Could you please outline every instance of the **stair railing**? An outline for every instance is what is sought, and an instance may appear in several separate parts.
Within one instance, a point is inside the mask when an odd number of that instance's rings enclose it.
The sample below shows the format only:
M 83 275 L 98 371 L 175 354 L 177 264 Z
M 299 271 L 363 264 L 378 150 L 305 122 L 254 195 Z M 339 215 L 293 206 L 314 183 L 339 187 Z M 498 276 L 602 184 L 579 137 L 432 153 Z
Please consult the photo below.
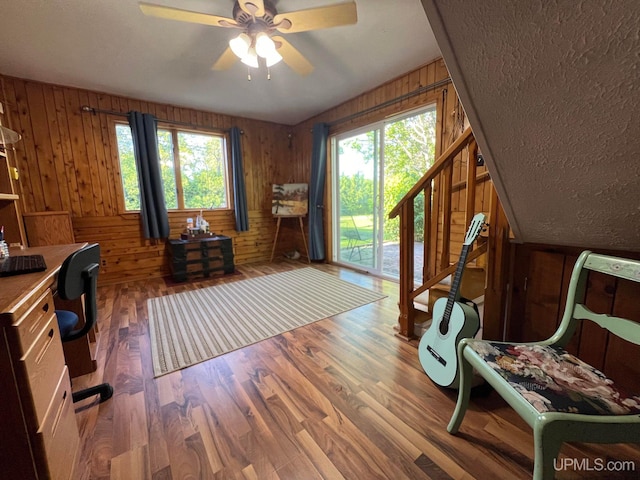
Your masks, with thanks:
M 465 217 L 465 224 L 469 225 L 475 213 L 476 185 L 479 179 L 476 173 L 477 145 L 471 129 L 467 128 L 440 156 L 431 167 L 400 201 L 389 214 L 389 219 L 400 216 L 399 263 L 399 323 L 397 335 L 409 341 L 414 335 L 416 310 L 414 306 L 414 300 L 416 296 L 432 287 L 456 270 L 457 264 L 450 265 L 450 249 L 452 214 L 452 193 L 466 188 Z M 414 227 L 415 199 L 423 191 L 425 200 L 424 205 L 424 268 L 420 286 L 415 287 L 414 270 Z M 453 184 L 453 164 L 456 157 L 465 150 L 467 158 L 466 180 Z M 488 249 L 485 244 L 470 253 L 467 259 L 467 263 L 474 260 Z M 486 174 L 480 174 L 481 180 L 486 179 Z M 437 241 L 441 230 L 441 242 Z M 440 246 L 440 255 L 438 259 L 438 246 Z

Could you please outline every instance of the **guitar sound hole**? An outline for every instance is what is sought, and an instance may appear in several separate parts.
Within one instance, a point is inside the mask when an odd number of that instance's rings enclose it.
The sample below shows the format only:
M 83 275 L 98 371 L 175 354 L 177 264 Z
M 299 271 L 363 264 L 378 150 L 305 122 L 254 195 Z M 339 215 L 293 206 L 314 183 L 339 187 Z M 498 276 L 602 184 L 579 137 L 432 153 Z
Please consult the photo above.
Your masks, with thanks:
M 444 336 L 445 335 L 448 333 L 448 322 L 442 321 L 439 326 L 439 330 L 440 334 Z

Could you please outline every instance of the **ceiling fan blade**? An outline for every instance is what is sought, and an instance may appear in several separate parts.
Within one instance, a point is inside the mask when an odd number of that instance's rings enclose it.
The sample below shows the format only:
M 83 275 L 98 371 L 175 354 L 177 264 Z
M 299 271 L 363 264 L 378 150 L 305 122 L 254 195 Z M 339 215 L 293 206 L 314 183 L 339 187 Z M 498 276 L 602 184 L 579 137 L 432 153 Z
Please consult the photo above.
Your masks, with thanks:
M 298 74 L 305 76 L 311 73 L 314 69 L 310 62 L 294 47 L 286 40 L 280 36 L 273 36 L 272 38 L 276 44 L 278 51 L 282 56 L 284 62 Z
M 337 26 L 353 24 L 357 23 L 357 11 L 355 1 L 345 3 L 279 14 L 274 17 L 274 23 L 280 33 L 293 33 L 327 28 Z
M 257 17 L 261 17 L 265 15 L 264 3 L 263 0 L 238 0 L 239 6 L 246 12 Z
M 226 70 L 232 67 L 236 62 L 238 58 L 229 47 L 228 47 L 218 59 L 212 67 L 211 69 L 219 71 L 222 70 Z
M 142 12 L 146 15 L 173 20 L 215 26 L 236 28 L 240 27 L 234 19 L 208 14 L 179 9 L 175 8 L 140 2 L 139 6 Z

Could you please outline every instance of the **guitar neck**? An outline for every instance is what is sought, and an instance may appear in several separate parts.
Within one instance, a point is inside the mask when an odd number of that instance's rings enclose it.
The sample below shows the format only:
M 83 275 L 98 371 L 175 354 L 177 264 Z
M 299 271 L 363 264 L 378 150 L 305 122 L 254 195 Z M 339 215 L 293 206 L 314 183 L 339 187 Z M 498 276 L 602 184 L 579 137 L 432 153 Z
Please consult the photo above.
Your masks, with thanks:
M 455 302 L 457 302 L 460 298 L 459 288 L 466 261 L 471 245 L 464 244 L 461 253 L 451 286 L 444 314 L 445 318 L 449 318 Z

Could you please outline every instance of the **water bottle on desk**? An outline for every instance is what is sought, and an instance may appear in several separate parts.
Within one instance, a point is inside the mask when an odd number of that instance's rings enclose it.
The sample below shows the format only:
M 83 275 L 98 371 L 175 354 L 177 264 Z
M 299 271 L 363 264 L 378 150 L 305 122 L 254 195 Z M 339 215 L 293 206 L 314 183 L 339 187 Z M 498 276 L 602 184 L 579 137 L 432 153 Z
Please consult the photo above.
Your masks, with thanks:
M 4 226 L 3 226 L 1 227 L 0 228 L 0 258 L 5 258 L 9 256 L 9 251 L 7 243 L 4 240 Z

